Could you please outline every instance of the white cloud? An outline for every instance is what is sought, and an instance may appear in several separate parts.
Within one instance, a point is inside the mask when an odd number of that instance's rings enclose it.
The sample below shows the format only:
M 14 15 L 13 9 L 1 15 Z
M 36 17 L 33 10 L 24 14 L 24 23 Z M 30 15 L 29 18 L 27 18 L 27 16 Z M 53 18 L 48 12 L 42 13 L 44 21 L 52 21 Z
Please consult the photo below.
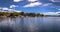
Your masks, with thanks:
M 56 12 L 46 12 L 42 14 L 46 15 L 60 15 L 60 11 Z
M 49 6 L 53 4 L 51 3 L 47 3 L 45 4 L 41 5 L 43 6 Z
M 47 12 L 43 14 L 47 15 L 56 15 L 56 13 L 54 12 Z
M 28 4 L 23 7 L 33 7 L 38 6 L 43 4 L 39 2 L 34 2 L 29 4 Z
M 23 11 L 13 10 L 13 12 L 21 12 Z
M 56 1 L 52 0 L 50 1 L 54 2 Z
M 55 13 L 58 15 L 60 15 L 60 11 L 59 11 Z
M 23 12 L 21 11 L 20 11 L 12 9 L 8 9 L 9 12 Z
M 1 9 L 3 10 L 7 10 L 9 9 L 5 7 L 3 8 Z
M 23 11 L 13 10 L 15 9 L 10 9 L 6 7 L 1 8 L 0 6 L 0 12 L 21 12 Z
M 19 7 L 15 5 L 11 5 L 10 8 L 12 8 Z
M 21 0 L 12 0 L 15 2 L 19 2 L 23 0 Z
M 60 0 L 51 0 L 49 1 L 56 2 L 60 2 Z
M 27 0 L 30 2 L 34 2 L 39 0 Z
M 7 12 L 7 10 L 10 10 L 6 7 L 2 7 L 4 8 L 0 8 L 0 12 Z

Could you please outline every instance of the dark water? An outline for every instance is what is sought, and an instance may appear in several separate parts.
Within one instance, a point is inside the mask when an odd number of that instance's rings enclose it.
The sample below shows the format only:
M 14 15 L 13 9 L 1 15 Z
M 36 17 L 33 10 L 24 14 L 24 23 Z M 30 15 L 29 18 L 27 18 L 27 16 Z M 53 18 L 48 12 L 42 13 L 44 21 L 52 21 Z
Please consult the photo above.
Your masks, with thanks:
M 60 17 L 28 17 L 22 18 L 16 17 L 18 18 L 0 18 L 0 32 L 60 32 Z

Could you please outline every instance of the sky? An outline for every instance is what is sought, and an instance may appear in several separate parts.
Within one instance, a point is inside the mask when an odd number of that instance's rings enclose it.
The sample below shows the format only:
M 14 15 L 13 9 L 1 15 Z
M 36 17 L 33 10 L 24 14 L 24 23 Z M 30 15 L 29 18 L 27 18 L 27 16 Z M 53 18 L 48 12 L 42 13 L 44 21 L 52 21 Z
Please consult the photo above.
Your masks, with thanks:
M 35 13 L 48 14 L 53 14 L 51 15 L 55 14 L 54 15 L 58 13 L 60 13 L 60 0 L 0 0 L 0 9 L 7 10 L 11 10 L 12 9 L 17 11 L 21 11 L 29 13 Z

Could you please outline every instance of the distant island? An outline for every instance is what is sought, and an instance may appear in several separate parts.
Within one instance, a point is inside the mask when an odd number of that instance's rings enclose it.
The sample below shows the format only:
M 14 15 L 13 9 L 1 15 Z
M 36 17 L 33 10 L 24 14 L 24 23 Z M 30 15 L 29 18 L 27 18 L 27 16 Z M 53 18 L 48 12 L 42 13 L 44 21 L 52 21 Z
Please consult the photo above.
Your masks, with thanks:
M 30 13 L 18 12 L 0 12 L 0 17 L 41 17 L 45 15 L 38 13 Z

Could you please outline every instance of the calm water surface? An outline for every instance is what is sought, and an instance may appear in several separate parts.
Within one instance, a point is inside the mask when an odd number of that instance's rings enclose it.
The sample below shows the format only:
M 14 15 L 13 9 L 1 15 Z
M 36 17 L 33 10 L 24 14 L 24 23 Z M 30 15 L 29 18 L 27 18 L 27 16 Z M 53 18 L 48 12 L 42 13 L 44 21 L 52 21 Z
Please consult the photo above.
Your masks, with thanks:
M 18 17 L 16 18 L 0 18 L 0 32 L 60 32 L 60 17 L 26 17 L 22 18 Z

